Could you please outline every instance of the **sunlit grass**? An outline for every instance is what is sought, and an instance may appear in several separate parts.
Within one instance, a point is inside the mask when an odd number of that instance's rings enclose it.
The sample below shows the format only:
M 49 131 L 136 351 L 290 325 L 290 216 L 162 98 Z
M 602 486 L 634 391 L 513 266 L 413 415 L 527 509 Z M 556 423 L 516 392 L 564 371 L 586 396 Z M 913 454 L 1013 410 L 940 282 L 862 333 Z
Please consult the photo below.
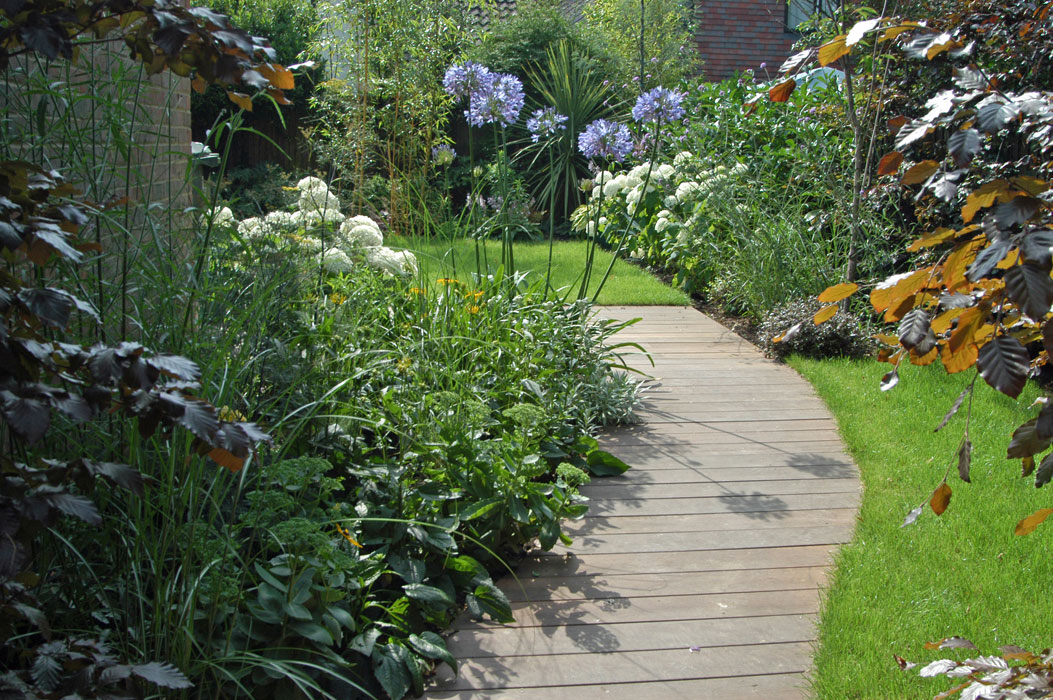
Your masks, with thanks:
M 949 481 L 954 493 L 948 510 L 938 518 L 928 508 L 913 526 L 899 527 L 910 510 L 928 499 L 955 456 L 966 422 L 967 404 L 941 433 L 932 432 L 973 374 L 946 375 L 940 367 L 905 367 L 899 385 L 885 394 L 878 390 L 879 379 L 889 366 L 872 361 L 816 361 L 793 358 L 790 363 L 811 381 L 837 418 L 843 436 L 861 472 L 865 491 L 854 540 L 841 549 L 822 611 L 814 681 L 815 697 L 826 700 L 930 698 L 954 685 L 947 679 L 920 679 L 916 671 L 900 672 L 893 653 L 922 664 L 939 657 L 968 658 L 970 651 L 924 651 L 923 643 L 957 635 L 972 639 L 984 654 L 998 654 L 1001 645 L 1016 644 L 1038 652 L 1053 643 L 1045 594 L 1053 573 L 1053 559 L 1049 555 L 1053 523 L 1046 523 L 1026 538 L 1013 535 L 1015 523 L 1039 508 L 1053 506 L 1053 489 L 1035 490 L 1033 478 L 1020 479 L 1020 461 L 1004 459 L 1011 431 L 1038 410 L 1029 407 L 1039 392 L 1032 385 L 1016 403 L 977 381 L 970 430 L 973 445 L 972 484 L 962 483 L 953 467 Z
M 687 305 L 691 302 L 686 294 L 665 284 L 645 271 L 618 259 L 596 303 L 607 305 Z M 455 277 L 468 283 L 476 271 L 476 245 L 474 240 L 461 239 L 453 241 L 432 239 L 401 242 L 391 241 L 396 245 L 405 245 L 415 252 L 421 266 L 423 279 L 430 280 L 445 277 Z M 561 296 L 569 293 L 572 299 L 576 296 L 585 262 L 587 248 L 585 241 L 557 241 L 554 246 L 551 281 Z M 515 261 L 517 269 L 528 274 L 527 281 L 543 280 L 548 264 L 549 247 L 547 242 L 515 242 Z M 498 241 L 480 242 L 480 260 L 483 269 L 494 269 L 500 264 L 500 245 Z M 611 261 L 611 253 L 598 249 L 589 290 L 590 299 Z

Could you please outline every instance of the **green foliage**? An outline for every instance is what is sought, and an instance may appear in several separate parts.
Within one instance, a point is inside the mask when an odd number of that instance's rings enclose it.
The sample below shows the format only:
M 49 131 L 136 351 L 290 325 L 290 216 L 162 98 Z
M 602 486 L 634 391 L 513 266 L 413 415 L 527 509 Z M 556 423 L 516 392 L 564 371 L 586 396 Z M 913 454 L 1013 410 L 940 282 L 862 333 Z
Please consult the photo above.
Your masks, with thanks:
M 670 86 L 695 73 L 700 66 L 694 42 L 691 4 L 675 0 L 588 0 L 583 9 L 587 31 L 596 35 L 600 44 L 605 46 L 618 59 L 607 77 L 626 95 L 634 96 L 660 85 Z M 643 51 L 641 56 L 640 37 L 643 32 Z

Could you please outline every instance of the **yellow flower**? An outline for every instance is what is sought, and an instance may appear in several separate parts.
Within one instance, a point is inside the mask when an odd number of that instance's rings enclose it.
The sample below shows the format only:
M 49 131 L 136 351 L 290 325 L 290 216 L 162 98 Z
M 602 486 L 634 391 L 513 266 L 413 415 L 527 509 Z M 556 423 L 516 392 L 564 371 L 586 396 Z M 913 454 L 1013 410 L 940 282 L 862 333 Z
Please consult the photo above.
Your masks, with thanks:
M 402 356 L 396 364 L 396 368 L 401 372 L 407 371 L 411 368 L 412 364 L 412 359 L 407 356 Z
M 218 413 L 218 417 L 222 420 L 227 421 L 246 421 L 246 416 L 239 411 L 231 409 L 227 406 L 223 406 Z
M 409 291 L 413 294 L 420 295 L 425 295 L 426 293 L 427 292 L 423 289 L 418 287 L 411 287 Z
M 437 278 L 437 283 L 445 285 L 460 285 L 461 283 L 460 281 L 454 278 Z
M 473 314 L 477 314 L 480 310 L 480 306 L 478 305 L 470 305 L 467 310 L 468 310 L 468 313 Z
M 337 306 L 341 305 L 347 300 L 347 296 L 338 292 L 335 292 L 329 295 L 329 301 Z
M 351 544 L 357 548 L 361 548 L 363 546 L 353 538 L 349 530 L 345 528 L 343 528 L 337 523 L 336 528 L 338 533 L 342 536 Z
M 282 190 L 287 191 L 299 191 L 299 188 L 295 186 L 282 186 Z
M 484 295 L 484 291 L 480 290 L 473 291 L 469 291 L 465 290 L 464 297 L 467 299 L 473 299 L 478 300 Z

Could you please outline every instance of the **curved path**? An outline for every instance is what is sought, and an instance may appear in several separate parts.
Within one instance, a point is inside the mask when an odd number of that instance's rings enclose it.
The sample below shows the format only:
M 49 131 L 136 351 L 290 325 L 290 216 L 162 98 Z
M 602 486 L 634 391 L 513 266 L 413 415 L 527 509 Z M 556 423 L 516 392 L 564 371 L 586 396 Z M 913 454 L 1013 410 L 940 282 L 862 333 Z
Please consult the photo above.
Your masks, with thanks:
M 528 558 L 502 586 L 513 603 L 517 622 L 505 626 L 464 621 L 447 642 L 462 665 L 456 678 L 444 665 L 427 697 L 434 699 L 531 698 L 550 700 L 708 698 L 805 698 L 820 590 L 833 548 L 851 538 L 860 488 L 855 467 L 844 453 L 833 420 L 810 386 L 792 370 L 769 361 L 753 346 L 694 309 L 680 307 L 608 307 L 599 311 L 604 318 L 643 318 L 613 340 L 640 342 L 654 356 L 654 369 L 639 355 L 625 359 L 655 377 L 644 395 L 640 424 L 608 431 L 600 445 L 634 466 L 620 478 L 596 479 L 582 490 L 593 503 L 585 520 L 567 524 L 575 544 Z

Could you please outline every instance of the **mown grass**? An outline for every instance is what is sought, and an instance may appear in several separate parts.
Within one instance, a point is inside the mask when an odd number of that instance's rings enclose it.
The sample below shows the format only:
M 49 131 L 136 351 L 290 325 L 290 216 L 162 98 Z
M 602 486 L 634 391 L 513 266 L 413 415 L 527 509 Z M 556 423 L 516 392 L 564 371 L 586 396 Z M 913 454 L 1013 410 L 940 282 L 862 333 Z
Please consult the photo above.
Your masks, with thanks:
M 688 305 L 691 301 L 683 291 L 670 287 L 640 268 L 618 259 L 596 303 L 603 305 Z M 475 241 L 464 238 L 452 241 L 437 239 L 398 242 L 412 250 L 417 256 L 425 281 L 441 277 L 454 277 L 468 283 L 476 270 Z M 587 248 L 585 241 L 556 241 L 553 252 L 552 284 L 563 295 L 569 292 L 572 299 L 576 296 L 585 262 Z M 547 268 L 549 251 L 548 242 L 516 242 L 514 251 L 517 270 L 528 274 L 528 282 L 543 280 Z M 610 252 L 597 249 L 589 295 L 590 299 L 612 259 Z M 491 268 L 496 268 L 500 261 L 500 241 L 484 241 L 480 246 Z
M 966 650 L 925 651 L 923 644 L 956 634 L 973 640 L 984 654 L 997 654 L 1001 645 L 1016 644 L 1038 652 L 1053 643 L 1045 594 L 1053 577 L 1053 558 L 1049 554 L 1053 523 L 1047 523 L 1027 537 L 1013 535 L 1015 523 L 1039 508 L 1053 506 L 1053 489 L 1035 490 L 1032 478 L 1020 479 L 1020 460 L 1006 460 L 1005 452 L 1012 429 L 1038 411 L 1029 407 L 1040 392 L 1032 386 L 1015 402 L 977 381 L 970 430 L 973 443 L 972 484 L 963 483 L 952 469 L 950 508 L 939 518 L 928 509 L 912 527 L 899 527 L 909 511 L 929 498 L 956 453 L 965 425 L 967 404 L 941 433 L 932 432 L 973 374 L 946 375 L 940 367 L 905 367 L 899 385 L 885 394 L 877 386 L 888 365 L 870 361 L 816 361 L 794 358 L 789 362 L 811 382 L 835 415 L 848 448 L 860 468 L 865 490 L 855 538 L 839 552 L 821 614 L 814 684 L 815 697 L 825 700 L 930 698 L 954 685 L 949 679 L 920 679 L 915 671 L 901 672 L 892 654 L 923 664 L 936 658 L 968 658 Z

